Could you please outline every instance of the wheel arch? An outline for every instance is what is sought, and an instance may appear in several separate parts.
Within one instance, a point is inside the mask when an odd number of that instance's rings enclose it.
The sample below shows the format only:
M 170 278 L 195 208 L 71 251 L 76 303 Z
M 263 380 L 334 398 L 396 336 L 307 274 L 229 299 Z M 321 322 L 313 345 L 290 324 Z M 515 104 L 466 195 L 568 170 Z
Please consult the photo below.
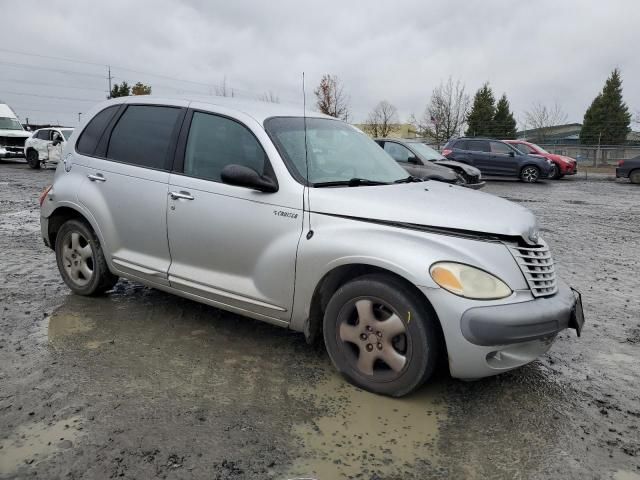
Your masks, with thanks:
M 50 247 L 55 250 L 55 244 L 58 232 L 61 226 L 67 221 L 73 219 L 77 219 L 86 223 L 96 234 L 102 243 L 99 232 L 85 214 L 74 208 L 67 206 L 58 206 L 48 217 L 47 235 L 48 237 Z
M 307 342 L 311 344 L 316 343 L 322 338 L 322 328 L 325 309 L 332 295 L 343 285 L 350 281 L 362 276 L 374 274 L 386 275 L 395 279 L 401 283 L 419 298 L 429 313 L 435 319 L 439 334 L 443 353 L 446 359 L 447 349 L 441 323 L 437 314 L 429 300 L 419 288 L 406 277 L 389 269 L 376 265 L 364 263 L 350 263 L 337 266 L 325 273 L 317 284 L 312 295 L 309 310 L 309 315 L 305 322 L 304 333 Z

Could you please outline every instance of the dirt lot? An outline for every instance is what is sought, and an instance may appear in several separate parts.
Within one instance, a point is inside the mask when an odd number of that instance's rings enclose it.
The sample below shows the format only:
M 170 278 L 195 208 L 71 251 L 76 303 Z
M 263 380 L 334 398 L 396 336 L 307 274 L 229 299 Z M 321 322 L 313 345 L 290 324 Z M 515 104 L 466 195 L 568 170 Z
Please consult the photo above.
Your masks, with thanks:
M 90 299 L 71 295 L 58 276 L 54 256 L 40 241 L 37 195 L 52 179 L 53 171 L 31 171 L 22 163 L 0 162 L 0 478 L 133 478 L 282 479 L 298 477 L 381 479 L 469 478 L 556 478 L 640 480 L 640 188 L 595 176 L 529 185 L 511 181 L 490 182 L 485 190 L 525 205 L 537 214 L 563 278 L 583 292 L 588 325 L 580 340 L 573 331 L 562 333 L 549 354 L 533 364 L 512 373 L 472 383 L 453 380 L 443 372 L 417 394 L 401 401 L 382 398 L 354 389 L 335 375 L 323 350 L 308 348 L 301 335 L 123 281 L 104 298 Z

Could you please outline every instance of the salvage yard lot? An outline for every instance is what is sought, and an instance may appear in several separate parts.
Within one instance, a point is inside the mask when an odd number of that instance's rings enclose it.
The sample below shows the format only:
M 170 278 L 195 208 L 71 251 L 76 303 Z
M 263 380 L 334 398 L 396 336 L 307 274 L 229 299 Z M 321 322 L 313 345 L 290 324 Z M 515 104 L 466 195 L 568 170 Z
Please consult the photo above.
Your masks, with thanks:
M 0 163 L 0 478 L 146 478 L 281 479 L 313 475 L 319 478 L 581 478 L 640 479 L 640 294 L 640 187 L 592 175 L 530 185 L 514 181 L 489 181 L 484 191 L 521 203 L 537 215 L 543 235 L 551 247 L 561 278 L 582 292 L 587 323 L 580 340 L 573 330 L 563 332 L 547 356 L 515 372 L 470 383 L 450 379 L 444 371 L 416 394 L 397 401 L 365 393 L 345 383 L 334 372 L 323 349 L 306 346 L 303 336 L 121 280 L 111 294 L 95 299 L 71 295 L 57 273 L 54 256 L 40 239 L 37 196 L 52 179 L 53 170 L 34 171 L 18 161 Z

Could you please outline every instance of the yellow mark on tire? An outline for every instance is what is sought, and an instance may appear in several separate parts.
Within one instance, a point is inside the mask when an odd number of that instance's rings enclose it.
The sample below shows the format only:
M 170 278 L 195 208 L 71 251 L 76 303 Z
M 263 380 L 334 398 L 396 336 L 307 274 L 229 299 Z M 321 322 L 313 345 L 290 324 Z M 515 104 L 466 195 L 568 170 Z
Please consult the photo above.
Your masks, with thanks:
M 411 320 L 411 313 L 412 312 L 408 311 L 408 318 L 407 323 L 409 324 Z

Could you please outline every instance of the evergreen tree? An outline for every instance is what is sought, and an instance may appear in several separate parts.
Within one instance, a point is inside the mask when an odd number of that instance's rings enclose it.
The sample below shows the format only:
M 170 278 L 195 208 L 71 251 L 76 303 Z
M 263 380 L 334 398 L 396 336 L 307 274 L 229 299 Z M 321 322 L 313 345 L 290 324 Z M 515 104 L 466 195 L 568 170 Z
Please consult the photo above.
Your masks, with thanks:
M 509 103 L 505 94 L 504 93 L 497 103 L 493 122 L 494 126 L 492 136 L 501 139 L 515 139 L 517 130 L 516 127 L 516 121 L 510 109 Z
M 624 143 L 627 135 L 630 130 L 631 115 L 623 99 L 622 92 L 622 83 L 620 72 L 616 67 L 605 83 L 602 92 L 598 94 L 585 113 L 580 138 L 581 144 L 592 145 L 600 144 L 605 145 L 612 145 Z
M 470 112 L 467 118 L 468 127 L 466 133 L 467 136 L 491 136 L 493 133 L 493 129 L 495 110 L 495 99 L 492 90 L 487 82 L 475 93 L 473 104 Z
M 126 96 L 129 96 L 131 92 L 131 88 L 130 87 L 125 80 L 120 85 L 116 83 L 117 84 L 114 84 L 111 91 L 110 98 L 114 98 Z

